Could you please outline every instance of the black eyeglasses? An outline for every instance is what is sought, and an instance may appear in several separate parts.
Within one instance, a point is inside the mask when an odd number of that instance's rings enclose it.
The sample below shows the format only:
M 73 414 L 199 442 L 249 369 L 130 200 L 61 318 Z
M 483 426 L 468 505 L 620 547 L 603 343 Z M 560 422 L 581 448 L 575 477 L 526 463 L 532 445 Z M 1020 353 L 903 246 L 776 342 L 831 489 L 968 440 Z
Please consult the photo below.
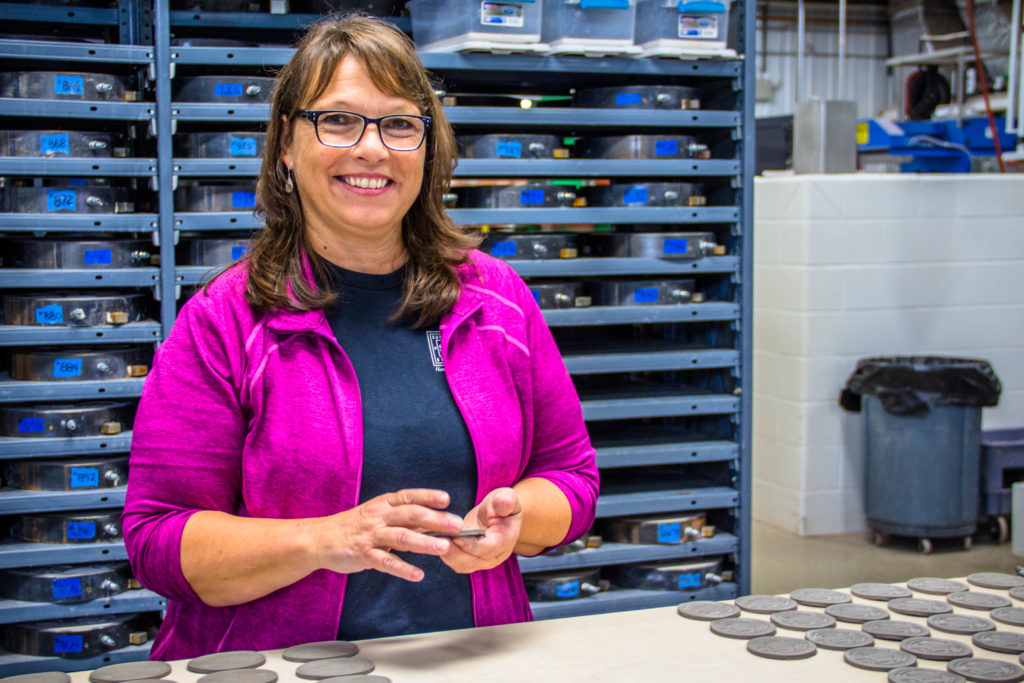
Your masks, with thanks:
M 344 148 L 355 146 L 361 139 L 368 124 L 376 124 L 379 136 L 383 144 L 388 148 L 395 151 L 414 151 L 422 145 L 427 130 L 432 118 L 412 115 L 390 115 L 374 118 L 367 117 L 353 112 L 337 110 L 300 110 L 297 115 L 313 123 L 318 140 L 321 144 L 332 147 Z

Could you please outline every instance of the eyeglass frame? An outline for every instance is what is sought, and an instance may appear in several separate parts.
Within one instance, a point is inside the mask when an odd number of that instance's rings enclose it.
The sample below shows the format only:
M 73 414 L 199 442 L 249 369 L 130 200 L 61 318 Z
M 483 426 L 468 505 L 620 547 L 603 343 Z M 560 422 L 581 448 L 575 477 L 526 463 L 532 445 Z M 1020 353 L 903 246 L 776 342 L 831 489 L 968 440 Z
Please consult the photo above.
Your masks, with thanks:
M 432 123 L 432 118 L 416 115 L 394 114 L 373 118 L 354 112 L 346 110 L 308 110 L 304 109 L 297 112 L 297 116 L 314 124 L 314 132 L 319 143 L 327 147 L 344 149 L 354 147 L 360 143 L 369 124 L 375 124 L 381 143 L 389 150 L 398 152 L 415 151 L 421 148 L 427 137 L 428 132 Z M 363 120 L 363 127 L 359 135 L 354 142 L 348 145 L 333 145 L 324 142 L 319 135 L 318 118 L 325 114 L 337 114 L 335 113 L 350 114 Z M 420 119 L 425 125 L 422 138 L 417 146 L 409 149 L 393 149 L 384 139 L 380 124 L 383 120 L 396 117 Z

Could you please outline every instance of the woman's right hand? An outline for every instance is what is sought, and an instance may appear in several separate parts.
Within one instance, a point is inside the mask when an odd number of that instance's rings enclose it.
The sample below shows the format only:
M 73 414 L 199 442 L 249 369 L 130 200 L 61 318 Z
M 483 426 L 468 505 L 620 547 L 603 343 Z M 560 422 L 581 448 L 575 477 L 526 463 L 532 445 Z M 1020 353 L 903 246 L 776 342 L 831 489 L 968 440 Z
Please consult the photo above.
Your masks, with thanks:
M 316 520 L 314 537 L 320 568 L 342 573 L 354 573 L 369 569 L 373 569 L 413 582 L 423 580 L 422 570 L 402 560 L 390 551 L 394 550 L 441 556 L 449 551 L 451 542 L 447 539 L 428 536 L 423 532 L 457 533 L 462 529 L 463 521 L 459 516 L 443 511 L 450 503 L 449 495 L 445 491 L 430 489 L 405 489 L 375 497 L 352 509 Z

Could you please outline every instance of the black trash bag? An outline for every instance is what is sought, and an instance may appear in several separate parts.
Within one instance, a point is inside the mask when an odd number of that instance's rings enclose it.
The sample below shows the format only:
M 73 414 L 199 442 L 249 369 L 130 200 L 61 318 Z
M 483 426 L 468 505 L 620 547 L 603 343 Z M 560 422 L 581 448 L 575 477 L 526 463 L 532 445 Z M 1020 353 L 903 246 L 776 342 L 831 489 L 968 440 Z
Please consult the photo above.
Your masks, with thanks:
M 859 412 L 861 408 L 861 395 L 875 395 L 889 414 L 901 416 L 926 416 L 933 406 L 954 406 L 989 407 L 997 405 L 1001 391 L 1001 384 L 990 364 L 986 360 L 921 356 L 864 358 L 858 361 L 857 366 L 840 395 L 839 403 L 846 411 Z

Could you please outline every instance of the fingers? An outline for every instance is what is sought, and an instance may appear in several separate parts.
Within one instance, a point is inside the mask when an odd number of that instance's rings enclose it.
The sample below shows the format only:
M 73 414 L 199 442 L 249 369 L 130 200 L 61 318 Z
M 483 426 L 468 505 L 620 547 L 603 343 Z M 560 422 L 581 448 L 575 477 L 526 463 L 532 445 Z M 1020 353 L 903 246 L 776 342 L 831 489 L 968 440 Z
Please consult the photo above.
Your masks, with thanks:
M 432 537 L 406 528 L 389 526 L 379 529 L 374 535 L 374 547 L 379 548 L 388 548 L 394 550 L 439 556 L 447 553 L 450 549 L 451 543 L 449 539 Z
M 425 577 L 422 570 L 402 560 L 395 555 L 380 548 L 373 548 L 366 554 L 370 564 L 369 568 L 412 582 L 419 582 Z
M 448 493 L 442 490 L 430 489 L 403 489 L 398 491 L 384 494 L 378 498 L 393 506 L 412 505 L 418 505 L 441 510 L 447 508 L 450 503 L 450 498 Z
M 501 519 L 521 512 L 521 505 L 515 491 L 510 488 L 501 488 L 493 491 L 488 495 L 484 502 L 484 519 L 488 526 Z

